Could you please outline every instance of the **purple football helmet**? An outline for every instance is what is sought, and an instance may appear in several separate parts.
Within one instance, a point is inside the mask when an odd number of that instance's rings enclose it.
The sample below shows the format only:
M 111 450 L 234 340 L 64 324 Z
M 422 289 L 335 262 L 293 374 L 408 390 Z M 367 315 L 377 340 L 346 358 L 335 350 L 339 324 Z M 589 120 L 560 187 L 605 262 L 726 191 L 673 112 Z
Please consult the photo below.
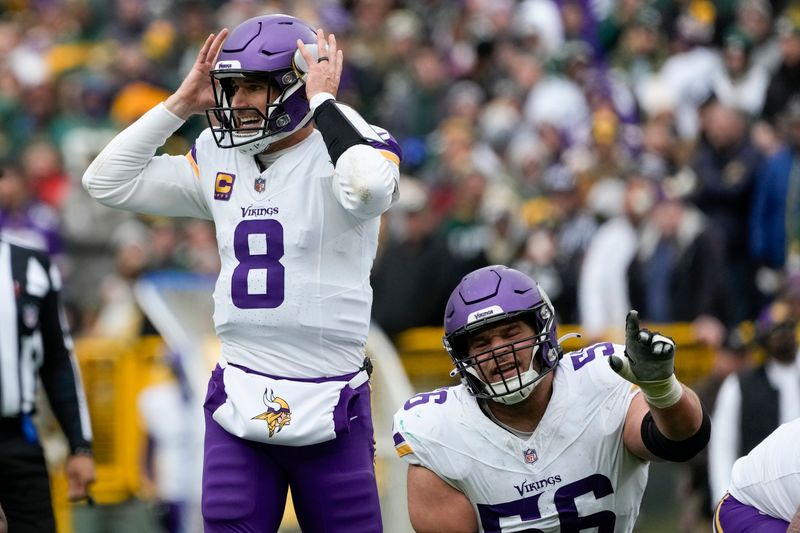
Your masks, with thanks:
M 316 47 L 317 37 L 314 28 L 301 20 L 287 15 L 267 15 L 252 18 L 238 25 L 226 39 L 218 55 L 215 67 L 210 73 L 215 96 L 216 106 L 207 110 L 206 114 L 217 145 L 222 148 L 238 148 L 242 153 L 253 155 L 262 152 L 272 143 L 293 133 L 307 124 L 311 117 L 309 105 L 305 92 L 302 74 L 293 63 L 298 40 Z M 273 102 L 266 101 L 266 115 L 263 110 L 250 107 L 232 107 L 234 91 L 232 79 L 245 77 L 266 80 L 277 86 L 280 93 Z
M 463 383 L 474 396 L 509 404 L 517 403 L 527 398 L 542 378 L 555 367 L 562 355 L 562 349 L 557 340 L 554 310 L 549 298 L 533 279 L 518 271 L 501 265 L 495 265 L 476 270 L 465 276 L 451 294 L 446 307 L 443 344 L 453 361 Z M 470 335 L 513 318 L 521 318 L 533 328 L 534 335 L 471 355 L 467 346 Z M 494 359 L 496 368 L 515 366 L 515 375 L 498 374 L 494 379 L 484 374 L 480 364 Z M 519 359 L 522 351 L 533 350 L 530 362 Z M 540 361 L 540 370 L 534 369 L 534 360 Z

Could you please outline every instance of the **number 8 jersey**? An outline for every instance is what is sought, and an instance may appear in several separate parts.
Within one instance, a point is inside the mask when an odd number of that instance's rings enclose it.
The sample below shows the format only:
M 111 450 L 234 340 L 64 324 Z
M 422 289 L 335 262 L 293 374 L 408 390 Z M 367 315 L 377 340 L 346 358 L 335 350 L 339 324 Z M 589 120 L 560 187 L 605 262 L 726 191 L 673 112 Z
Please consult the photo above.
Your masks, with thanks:
M 263 160 L 267 169 L 262 172 L 255 157 L 217 147 L 208 128 L 198 138 L 187 156 L 153 155 L 183 122 L 160 103 L 120 134 L 99 155 L 83 176 L 84 188 L 104 205 L 150 214 L 193 217 L 214 220 L 222 267 L 214 290 L 214 322 L 222 347 L 221 359 L 275 376 L 303 378 L 344 375 L 362 366 L 372 298 L 369 277 L 377 246 L 380 216 L 397 198 L 399 147 L 385 130 L 375 130 L 382 141 L 350 147 L 333 167 L 321 134 L 315 130 L 304 140 Z
M 409 463 L 427 468 L 465 495 L 472 503 L 482 532 L 493 533 L 528 532 L 551 532 L 574 533 L 586 530 L 608 533 L 632 531 L 647 481 L 648 463 L 629 452 L 623 444 L 623 424 L 630 403 L 637 391 L 611 370 L 606 359 L 615 349 L 621 357 L 624 347 L 605 343 L 565 355 L 555 370 L 552 396 L 542 420 L 529 438 L 522 438 L 500 427 L 485 414 L 475 398 L 461 385 L 418 395 L 407 401 L 394 417 L 394 441 L 398 454 Z

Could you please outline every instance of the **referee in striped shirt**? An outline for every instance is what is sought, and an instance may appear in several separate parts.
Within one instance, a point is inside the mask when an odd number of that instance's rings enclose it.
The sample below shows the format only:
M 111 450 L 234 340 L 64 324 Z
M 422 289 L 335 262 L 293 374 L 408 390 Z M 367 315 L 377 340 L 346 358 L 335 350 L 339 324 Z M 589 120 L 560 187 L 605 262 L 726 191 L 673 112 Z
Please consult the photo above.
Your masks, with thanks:
M 49 533 L 55 531 L 47 467 L 32 419 L 37 386 L 40 378 L 53 412 L 66 436 L 71 451 L 66 463 L 69 498 L 73 501 L 89 498 L 88 488 L 95 478 L 95 467 L 91 451 L 91 428 L 79 372 L 60 299 L 60 275 L 46 253 L 14 244 L 0 236 L 0 505 L 5 513 L 9 533 Z

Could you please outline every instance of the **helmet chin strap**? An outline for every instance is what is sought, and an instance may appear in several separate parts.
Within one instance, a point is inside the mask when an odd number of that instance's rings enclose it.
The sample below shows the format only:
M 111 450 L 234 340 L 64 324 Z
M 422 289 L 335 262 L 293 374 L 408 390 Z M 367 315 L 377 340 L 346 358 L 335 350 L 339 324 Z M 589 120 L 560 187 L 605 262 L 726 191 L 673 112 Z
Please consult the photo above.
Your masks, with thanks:
M 582 336 L 581 334 L 574 332 L 570 332 L 560 337 L 557 342 L 559 346 L 560 345 L 566 340 L 570 339 L 571 338 L 581 338 Z

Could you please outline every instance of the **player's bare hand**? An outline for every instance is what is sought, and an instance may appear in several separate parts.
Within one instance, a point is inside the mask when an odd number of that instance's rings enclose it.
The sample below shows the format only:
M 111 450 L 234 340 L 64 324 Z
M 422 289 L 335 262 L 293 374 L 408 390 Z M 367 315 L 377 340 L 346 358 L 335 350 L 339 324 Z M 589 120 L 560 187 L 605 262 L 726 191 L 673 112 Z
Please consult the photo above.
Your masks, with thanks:
M 210 34 L 199 52 L 195 62 L 180 86 L 165 102 L 167 109 L 183 119 L 187 119 L 192 115 L 202 113 L 208 108 L 213 107 L 215 103 L 212 86 L 209 75 L 214 66 L 218 54 L 228 34 L 228 29 L 223 29 L 217 34 Z
M 89 487 L 95 480 L 95 466 L 92 457 L 88 455 L 78 454 L 69 456 L 66 463 L 66 473 L 68 484 L 68 497 L 70 501 L 76 501 L 87 497 Z
M 317 49 L 320 57 L 315 58 L 309 49 L 302 41 L 298 40 L 297 45 L 308 67 L 308 71 L 305 76 L 306 95 L 309 100 L 315 95 L 322 92 L 326 92 L 336 96 L 341 78 L 343 61 L 343 52 L 337 48 L 335 34 L 329 34 L 326 39 L 323 29 L 317 29 Z

